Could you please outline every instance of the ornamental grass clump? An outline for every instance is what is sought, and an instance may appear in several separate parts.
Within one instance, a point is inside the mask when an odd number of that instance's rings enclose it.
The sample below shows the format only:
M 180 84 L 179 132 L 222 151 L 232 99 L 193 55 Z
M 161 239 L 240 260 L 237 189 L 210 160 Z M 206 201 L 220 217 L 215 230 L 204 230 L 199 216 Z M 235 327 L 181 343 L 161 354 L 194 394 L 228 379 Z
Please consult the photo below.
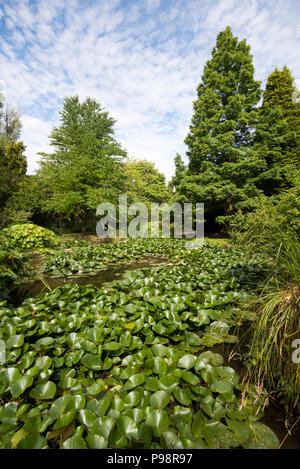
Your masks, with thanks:
M 278 250 L 270 260 L 274 265 L 273 271 L 265 285 L 260 297 L 255 301 L 256 319 L 251 327 L 252 331 L 247 358 L 250 379 L 255 382 L 258 386 L 265 387 L 269 392 L 274 394 L 279 401 L 284 406 L 288 419 L 293 414 L 300 415 L 300 370 L 299 355 L 296 349 L 300 335 L 300 242 L 293 233 L 278 231 Z

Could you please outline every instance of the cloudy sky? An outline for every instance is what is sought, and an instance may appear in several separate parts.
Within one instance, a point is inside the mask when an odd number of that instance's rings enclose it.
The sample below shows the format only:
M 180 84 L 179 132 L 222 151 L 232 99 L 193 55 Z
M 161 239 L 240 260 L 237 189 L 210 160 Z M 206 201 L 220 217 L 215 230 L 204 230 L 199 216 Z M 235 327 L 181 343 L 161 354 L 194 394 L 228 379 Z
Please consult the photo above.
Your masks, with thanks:
M 173 159 L 177 151 L 184 156 L 186 149 L 183 142 L 188 130 L 193 110 L 192 106 L 205 62 L 209 59 L 218 32 L 228 25 L 240 39 L 246 38 L 251 47 L 256 71 L 256 78 L 264 82 L 275 66 L 281 68 L 286 64 L 292 71 L 295 78 L 300 79 L 299 38 L 300 0 L 28 0 L 0 0 L 0 85 L 3 93 L 13 104 L 21 109 L 23 127 L 22 138 L 27 147 L 28 172 L 32 174 L 38 166 L 38 151 L 49 151 L 49 132 L 58 122 L 58 115 L 64 97 L 77 94 L 83 99 L 87 96 L 95 97 L 116 120 L 116 136 L 131 157 L 152 160 L 169 179 L 174 172 Z

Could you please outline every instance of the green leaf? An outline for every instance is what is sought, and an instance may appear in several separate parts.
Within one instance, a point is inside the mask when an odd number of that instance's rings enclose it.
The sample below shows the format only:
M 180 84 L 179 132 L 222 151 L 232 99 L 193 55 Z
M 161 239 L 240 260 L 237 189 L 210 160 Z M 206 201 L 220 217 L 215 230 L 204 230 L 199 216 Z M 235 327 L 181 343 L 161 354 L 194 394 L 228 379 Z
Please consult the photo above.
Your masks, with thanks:
M 160 435 L 166 431 L 167 431 L 169 424 L 169 420 L 167 412 L 163 410 L 159 409 L 155 409 L 151 411 L 150 412 L 146 419 L 146 424 L 148 425 L 159 433 Z
M 29 396 L 37 400 L 50 399 L 51 399 L 55 396 L 56 390 L 56 386 L 53 382 L 49 381 L 48 382 L 36 385 L 31 391 Z
M 90 428 L 91 432 L 100 435 L 107 441 L 111 432 L 115 426 L 116 420 L 110 417 L 101 417 L 96 419 Z
M 62 445 L 63 449 L 87 449 L 87 447 L 84 438 L 78 435 L 75 435 L 66 440 Z
M 138 429 L 135 423 L 130 417 L 123 415 L 118 419 L 117 426 L 119 430 L 129 438 L 137 438 L 138 434 Z
M 123 401 L 126 407 L 127 406 L 134 407 L 138 405 L 141 400 L 143 394 L 144 393 L 136 390 L 133 390 L 127 394 L 123 400 Z
M 172 449 L 183 449 L 183 445 L 181 441 L 177 435 L 174 430 L 168 430 L 162 434 L 160 441 L 163 448 Z
M 107 440 L 104 439 L 104 437 L 93 433 L 91 433 L 86 437 L 86 441 L 89 449 L 106 449 L 108 444 Z
M 129 378 L 126 382 L 125 387 L 124 385 L 124 390 L 129 390 L 141 385 L 142 384 L 145 382 L 145 377 L 143 374 L 139 373 L 138 373 L 129 377 Z
M 13 348 L 17 348 L 21 347 L 24 343 L 24 335 L 20 334 L 22 335 L 14 335 L 9 338 L 6 343 L 6 348 L 9 349 Z
M 189 369 L 193 367 L 197 359 L 197 357 L 193 355 L 189 354 L 186 354 L 179 359 L 177 365 L 180 368 Z
M 147 378 L 145 383 L 144 388 L 149 391 L 155 392 L 158 391 L 159 387 L 159 384 L 158 379 L 153 377 L 148 377 L 150 378 Z
M 85 354 L 81 359 L 81 363 L 88 368 L 93 370 L 98 371 L 102 369 L 103 368 L 103 364 L 101 360 L 97 355 L 89 354 Z
M 47 443 L 45 438 L 39 435 L 30 434 L 21 439 L 17 446 L 17 449 L 42 449 L 47 446 Z
M 186 406 L 190 405 L 191 401 L 191 399 L 189 395 L 185 390 L 178 387 L 174 390 L 173 389 L 173 394 L 174 396 L 177 400 L 179 402 L 183 405 Z
M 158 357 L 154 357 L 154 362 L 153 369 L 154 373 L 161 375 L 163 375 L 167 373 L 168 369 L 168 365 L 165 359 Z
M 152 407 L 159 408 L 165 408 L 168 404 L 170 399 L 170 395 L 169 392 L 161 390 L 160 390 L 151 395 L 150 400 L 150 404 Z
M 33 381 L 33 377 L 27 375 L 23 375 L 22 377 L 12 383 L 10 389 L 12 396 L 15 398 L 22 394 L 26 389 L 32 385 Z
M 165 391 L 169 391 L 170 392 L 175 389 L 178 385 L 179 381 L 178 378 L 171 376 L 167 375 L 160 378 L 158 384 L 159 382 L 159 388 Z
M 252 438 L 247 442 L 242 445 L 246 449 L 279 449 L 280 443 L 277 437 L 273 431 L 268 427 L 261 422 L 251 422 L 250 427 L 253 433 Z

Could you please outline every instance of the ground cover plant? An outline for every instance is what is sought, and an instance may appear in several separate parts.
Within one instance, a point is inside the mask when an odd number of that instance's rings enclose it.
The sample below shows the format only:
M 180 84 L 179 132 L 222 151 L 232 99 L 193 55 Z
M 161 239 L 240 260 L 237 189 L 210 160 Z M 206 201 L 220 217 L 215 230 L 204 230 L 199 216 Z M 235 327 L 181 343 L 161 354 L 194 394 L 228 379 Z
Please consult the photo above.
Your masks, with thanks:
M 23 253 L 18 252 L 13 250 L 5 249 L 0 249 L 0 298 L 3 299 L 8 298 L 12 285 L 17 281 L 21 281 L 28 272 L 28 260 L 27 256 Z
M 19 308 L 10 307 L 5 301 L 0 304 L 0 322 L 1 340 L 5 342 L 6 353 L 0 368 L 0 433 L 1 448 L 275 448 L 280 445 L 273 431 L 262 423 L 264 396 L 259 394 L 253 385 L 245 389 L 233 368 L 223 365 L 223 357 L 206 349 L 217 343 L 237 341 L 234 329 L 242 321 L 243 303 L 253 296 L 258 279 L 265 274 L 267 266 L 258 255 L 248 261 L 239 250 L 225 250 L 213 245 L 207 245 L 198 250 L 184 251 L 179 242 L 173 253 L 176 263 L 132 272 L 123 279 L 101 289 L 90 286 L 65 285 L 37 298 L 27 298 Z
M 69 243 L 63 246 L 61 250 L 55 251 L 48 256 L 41 269 L 41 272 L 55 276 L 64 276 L 78 274 L 88 274 L 102 270 L 109 264 L 121 263 L 125 263 L 140 259 L 145 259 L 151 257 L 167 257 L 165 258 L 178 257 L 185 251 L 185 240 L 155 239 L 131 239 L 121 242 L 95 245 L 88 241 L 80 242 L 76 247 L 69 248 Z
M 55 247 L 58 243 L 58 238 L 53 231 L 47 229 L 40 226 L 29 223 L 25 223 L 23 224 L 19 224 L 13 225 L 0 231 L 0 244 L 3 248 L 14 249 L 21 251 L 27 251 L 35 249 L 44 248 L 48 248 Z

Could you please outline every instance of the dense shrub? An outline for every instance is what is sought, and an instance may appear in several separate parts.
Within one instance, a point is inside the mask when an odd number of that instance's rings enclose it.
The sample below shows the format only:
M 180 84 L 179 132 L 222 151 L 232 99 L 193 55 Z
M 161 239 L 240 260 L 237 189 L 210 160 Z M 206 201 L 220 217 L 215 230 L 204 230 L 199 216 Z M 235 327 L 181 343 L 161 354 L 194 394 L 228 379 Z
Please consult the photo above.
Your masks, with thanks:
M 9 295 L 9 291 L 15 281 L 19 278 L 24 275 L 25 271 L 25 264 L 26 258 L 21 254 L 14 251 L 0 250 L 0 299 L 6 299 Z
M 0 233 L 0 243 L 4 248 L 17 249 L 22 251 L 27 250 L 48 247 L 54 247 L 58 242 L 58 237 L 52 231 L 36 225 L 29 223 L 23 224 L 17 224 L 12 226 L 8 228 L 3 229 Z
M 300 181 L 293 188 L 276 197 L 263 197 L 257 200 L 256 208 L 252 212 L 248 213 L 237 212 L 235 217 L 230 226 L 230 232 L 232 239 L 245 248 L 259 252 L 262 250 L 270 255 L 275 255 L 280 247 L 282 233 L 290 232 L 292 236 L 300 237 Z

